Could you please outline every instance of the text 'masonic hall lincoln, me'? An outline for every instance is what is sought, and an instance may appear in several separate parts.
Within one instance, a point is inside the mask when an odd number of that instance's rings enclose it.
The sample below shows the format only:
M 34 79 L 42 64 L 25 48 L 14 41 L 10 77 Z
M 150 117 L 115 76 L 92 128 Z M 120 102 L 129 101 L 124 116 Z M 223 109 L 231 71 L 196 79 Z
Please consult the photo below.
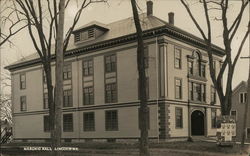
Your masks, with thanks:
M 69 46 L 65 55 L 64 71 L 63 75 L 64 81 L 64 101 L 62 105 L 62 138 L 66 141 L 85 141 L 101 139 L 113 140 L 130 139 L 138 139 L 140 135 L 138 120 L 139 101 L 138 94 L 137 45 L 134 22 L 132 17 L 111 23 L 105 24 L 95 21 L 74 30 Z M 163 141 L 169 139 L 185 138 L 189 135 L 216 136 L 216 116 L 220 115 L 220 108 L 219 101 L 209 75 L 209 68 L 205 42 L 199 38 L 174 26 L 174 13 L 169 13 L 169 22 L 165 21 L 153 16 L 153 1 L 147 1 L 147 13 L 139 15 L 144 36 L 147 85 L 147 91 L 149 111 L 149 138 L 154 139 L 159 139 Z M 36 53 L 6 67 L 11 73 L 12 77 L 13 126 L 14 140 L 38 140 L 42 141 L 50 139 L 46 82 L 44 80 L 44 74 L 38 55 Z M 214 60 L 213 65 L 218 73 L 224 53 L 223 49 L 213 45 L 213 54 Z M 55 66 L 52 62 L 52 72 L 55 73 Z M 53 73 L 53 85 L 55 82 L 55 77 Z

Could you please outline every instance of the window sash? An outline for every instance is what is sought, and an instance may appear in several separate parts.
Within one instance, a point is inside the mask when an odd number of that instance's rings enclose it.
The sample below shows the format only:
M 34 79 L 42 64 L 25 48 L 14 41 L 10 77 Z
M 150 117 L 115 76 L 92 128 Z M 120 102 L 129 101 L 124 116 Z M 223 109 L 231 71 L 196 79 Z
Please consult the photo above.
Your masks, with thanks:
M 106 131 L 117 131 L 118 129 L 118 115 L 117 110 L 113 110 L 111 111 L 106 111 L 105 114 L 105 127 Z
M 181 67 L 181 49 L 177 48 L 175 48 L 175 61 L 174 62 L 175 68 L 180 69 Z
M 83 94 L 84 100 L 84 105 L 89 105 L 94 104 L 94 93 L 92 85 L 91 87 L 86 87 L 82 90 L 84 90 Z
M 72 132 L 73 130 L 73 114 L 64 114 L 63 117 L 63 131 L 66 132 Z
M 176 122 L 175 125 L 176 123 L 176 128 L 183 128 L 183 109 L 181 108 L 176 108 L 175 111 L 175 116 Z
M 43 101 L 44 99 L 43 104 L 44 104 L 43 107 L 44 109 L 48 109 L 49 108 L 48 99 L 48 93 L 44 93 L 44 96 Z
M 116 70 L 116 58 L 115 54 L 107 56 L 105 58 L 105 72 L 115 72 Z
M 20 89 L 26 89 L 26 74 L 20 74 Z
M 20 110 L 22 111 L 26 111 L 27 109 L 27 105 L 26 96 L 21 96 L 20 99 Z
M 64 93 L 63 100 L 63 107 L 72 107 L 73 106 L 72 91 L 73 90 L 64 90 L 63 95 Z
M 182 97 L 182 83 L 180 79 L 175 79 L 175 98 L 177 99 L 181 99 Z
M 95 117 L 94 112 L 87 112 L 83 114 L 83 122 L 84 120 L 83 126 L 83 130 L 86 131 L 95 131 Z
M 84 61 L 83 64 L 83 74 L 84 76 L 88 76 L 93 75 L 93 60 L 86 60 L 88 61 Z
M 106 84 L 105 89 L 105 99 L 106 103 L 117 102 L 117 92 L 116 83 L 109 83 L 111 84 Z
M 64 65 L 63 72 L 63 79 L 66 80 L 71 79 L 72 75 L 72 73 L 71 64 L 67 64 L 69 65 Z

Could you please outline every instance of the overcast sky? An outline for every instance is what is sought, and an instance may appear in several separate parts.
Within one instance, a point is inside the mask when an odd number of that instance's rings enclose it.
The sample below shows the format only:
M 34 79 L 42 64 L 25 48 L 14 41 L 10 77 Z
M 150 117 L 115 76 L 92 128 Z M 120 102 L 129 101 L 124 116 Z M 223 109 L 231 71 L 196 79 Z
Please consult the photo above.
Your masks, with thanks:
M 93 4 L 85 9 L 83 13 L 77 26 L 76 27 L 86 24 L 94 20 L 107 24 L 121 19 L 127 18 L 132 16 L 132 12 L 131 7 L 130 0 L 108 0 L 108 4 Z M 176 26 L 193 34 L 200 37 L 200 34 L 192 22 L 185 9 L 179 0 L 153 0 L 154 3 L 153 8 L 153 14 L 158 17 L 168 22 L 168 12 L 175 12 L 175 26 Z M 26 30 L 20 33 L 13 38 L 12 37 L 12 41 L 15 45 L 10 47 L 9 44 L 5 44 L 5 46 L 1 48 L 2 57 L 1 58 L 1 66 L 6 65 L 15 61 L 21 57 L 19 56 L 26 56 L 30 54 L 35 52 L 34 48 L 29 35 Z M 239 59 L 235 72 L 233 83 L 233 87 L 234 87 L 243 80 L 247 80 L 248 74 L 248 60 Z M 240 27 L 236 37 L 232 44 L 232 48 L 235 55 L 235 50 L 237 49 L 243 35 L 247 29 L 247 23 L 249 20 L 249 7 L 247 7 Z M 222 30 L 222 26 L 220 21 L 212 21 L 213 34 L 213 38 L 212 42 L 221 47 L 224 48 L 221 36 Z M 204 13 L 200 4 L 193 4 L 196 0 L 191 0 L 192 3 L 191 7 L 194 14 L 199 20 L 199 24 L 200 23 L 204 29 L 205 27 Z M 78 5 L 76 3 L 72 3 L 66 11 L 65 24 L 65 31 L 69 26 L 72 21 L 74 15 Z M 231 0 L 231 3 L 228 15 L 229 19 L 230 23 L 236 16 L 240 6 L 240 1 L 235 1 Z M 146 0 L 139 0 L 140 13 L 146 12 Z M 248 39 L 243 49 L 242 56 L 249 56 L 249 39 Z M 213 16 L 216 16 L 216 13 L 212 13 Z

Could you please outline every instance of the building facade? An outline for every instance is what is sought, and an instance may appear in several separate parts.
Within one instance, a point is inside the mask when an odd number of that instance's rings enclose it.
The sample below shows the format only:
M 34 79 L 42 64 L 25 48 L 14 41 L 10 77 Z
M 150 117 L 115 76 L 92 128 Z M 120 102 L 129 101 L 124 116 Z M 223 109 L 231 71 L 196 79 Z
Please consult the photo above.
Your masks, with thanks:
M 247 103 L 247 82 L 243 81 L 237 86 L 236 86 L 234 90 L 233 89 L 232 102 L 231 115 L 235 117 L 236 123 L 236 137 L 237 141 L 241 141 L 242 136 L 242 132 L 244 119 L 245 105 L 250 103 Z M 245 133 L 246 137 L 246 141 L 249 142 L 250 142 L 250 119 L 248 115 L 247 122 Z M 248 113 L 249 115 L 250 112 L 250 108 L 248 107 Z
M 108 24 L 104 24 L 95 21 L 75 30 L 65 55 L 64 80 L 64 101 L 62 111 L 62 138 L 66 141 L 81 140 L 104 139 L 112 140 L 117 139 L 137 139 L 141 136 L 138 124 L 139 99 L 138 94 L 138 76 L 136 55 L 137 47 L 135 29 L 132 17 Z M 145 48 L 145 59 L 147 82 L 147 87 L 149 112 L 149 138 L 154 139 L 186 138 L 192 135 L 216 136 L 216 116 L 220 115 L 220 107 L 218 98 L 212 84 L 209 73 L 208 57 L 205 50 L 206 45 L 203 40 L 174 26 L 173 12 L 169 14 L 169 22 L 164 21 L 152 15 L 152 4 L 148 3 L 148 13 L 139 15 L 143 21 L 142 25 Z M 50 138 L 47 96 L 47 89 L 42 68 L 37 53 L 5 68 L 11 71 L 12 81 L 13 119 L 14 124 L 13 131 L 15 140 L 45 140 Z M 223 49 L 213 45 L 214 68 L 218 71 L 224 54 Z M 55 73 L 55 66 L 52 62 L 52 72 Z M 56 81 L 53 73 L 53 85 Z

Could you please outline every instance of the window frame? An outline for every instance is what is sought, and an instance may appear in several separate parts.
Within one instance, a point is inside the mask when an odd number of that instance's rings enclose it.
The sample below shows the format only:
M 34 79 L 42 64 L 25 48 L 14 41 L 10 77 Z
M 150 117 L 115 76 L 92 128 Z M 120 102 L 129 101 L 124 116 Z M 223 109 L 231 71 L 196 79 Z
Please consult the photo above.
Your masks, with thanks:
M 48 109 L 49 108 L 48 97 L 48 93 L 44 93 L 43 96 L 43 109 Z M 47 107 L 46 108 L 46 106 L 47 106 Z
M 116 82 L 112 82 L 114 83 L 109 83 L 105 84 L 105 103 L 116 103 L 118 101 L 118 97 L 117 84 Z M 110 93 L 110 101 L 108 97 L 109 95 L 109 91 Z M 108 90 L 107 89 L 109 88 L 108 87 L 112 89 Z
M 20 111 L 27 111 L 27 97 L 25 96 L 20 96 Z M 25 107 L 24 108 L 24 106 L 25 106 Z
M 119 121 L 118 110 L 106 110 L 105 113 L 105 131 L 119 131 Z M 116 118 L 112 118 L 115 117 L 113 116 L 114 114 L 107 114 L 110 113 L 115 113 L 115 116 Z M 111 115 L 111 119 L 108 118 L 108 115 Z M 107 121 L 110 120 L 112 121 Z
M 94 72 L 94 63 L 93 59 L 86 59 L 88 60 L 83 60 L 82 63 L 83 72 L 83 76 L 93 76 Z M 87 67 L 85 67 L 85 63 L 87 63 Z M 92 64 L 91 66 L 89 65 Z
M 235 116 L 235 121 L 237 121 L 237 117 L 238 115 L 237 110 L 231 110 L 230 113 L 231 116 Z M 235 112 L 235 115 L 232 115 L 232 112 Z
M 241 92 L 239 93 L 239 102 L 240 104 L 245 104 L 247 102 L 247 92 Z M 242 95 L 242 99 L 241 99 L 241 95 Z M 243 100 L 241 101 L 241 100 Z
M 73 132 L 74 130 L 74 124 L 73 113 L 69 113 L 67 114 L 63 114 L 63 132 Z M 65 118 L 66 116 L 70 117 L 69 116 L 73 117 L 71 118 L 72 122 L 66 123 L 65 121 L 66 119 Z
M 87 86 L 83 88 L 83 105 L 94 105 L 94 86 Z M 89 91 L 92 89 L 92 92 Z M 84 91 L 87 90 L 87 92 Z M 88 99 L 88 101 L 85 100 Z M 86 98 L 87 97 L 89 98 Z
M 212 105 L 216 104 L 217 99 L 216 95 L 217 97 L 216 92 L 216 90 L 214 86 L 212 84 L 210 87 L 211 92 L 209 93 L 211 93 L 210 100 L 211 104 L 214 104 Z
M 176 78 L 174 79 L 175 83 L 174 82 L 175 90 L 175 99 L 182 99 L 183 98 L 182 93 L 183 95 L 182 88 L 183 84 L 182 83 L 182 79 L 180 78 Z M 179 98 L 176 93 L 177 93 L 177 87 L 179 87 L 180 88 L 179 93 L 179 95 L 180 93 Z M 180 86 L 177 86 L 176 81 L 179 80 L 180 82 Z
M 176 47 L 175 45 L 174 50 L 174 68 L 177 69 L 182 69 L 182 49 L 180 47 Z M 179 57 L 175 56 L 177 55 L 176 52 L 179 51 Z M 178 66 L 176 66 L 176 61 L 178 61 Z
M 63 68 L 63 80 L 71 80 L 72 78 L 72 67 L 71 63 L 66 63 Z
M 211 108 L 211 127 L 212 129 L 216 129 L 217 127 L 217 109 Z M 216 116 L 213 116 L 213 114 L 214 112 L 215 114 L 214 115 Z
M 83 130 L 84 132 L 88 132 L 95 131 L 95 112 L 83 112 Z M 93 119 L 87 121 L 86 118 L 88 119 L 90 119 L 88 115 L 89 115 L 93 115 Z M 88 118 L 86 117 L 88 116 Z
M 73 94 L 72 89 L 66 89 L 68 90 L 63 90 L 63 107 L 73 107 Z M 66 101 L 66 96 L 67 98 L 67 104 Z M 67 92 L 67 96 L 66 94 Z
M 183 108 L 181 107 L 175 107 L 175 129 L 183 129 Z M 180 119 L 180 124 L 176 123 L 178 122 L 177 114 L 178 116 L 177 111 L 180 110 L 180 117 L 179 115 Z
M 20 90 L 22 90 L 26 89 L 26 73 L 21 73 L 20 76 Z M 22 76 L 24 76 L 24 80 L 22 80 Z
M 117 70 L 117 59 L 116 54 L 108 54 L 110 55 L 105 55 L 104 58 L 105 62 L 104 60 L 105 64 L 104 66 L 105 68 L 105 73 L 109 73 L 116 72 Z M 108 61 L 109 59 L 109 63 Z

